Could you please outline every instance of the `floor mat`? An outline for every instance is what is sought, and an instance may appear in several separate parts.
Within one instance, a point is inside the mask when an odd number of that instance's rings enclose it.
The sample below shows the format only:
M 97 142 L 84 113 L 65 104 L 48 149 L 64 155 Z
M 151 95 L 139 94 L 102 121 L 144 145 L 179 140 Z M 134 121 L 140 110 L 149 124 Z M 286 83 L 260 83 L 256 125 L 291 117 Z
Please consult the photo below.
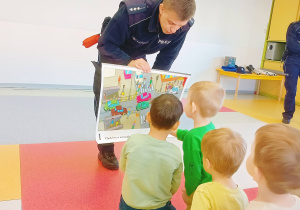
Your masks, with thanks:
M 97 158 L 98 149 L 95 141 L 90 141 L 86 142 L 51 143 L 24 145 L 20 145 L 21 167 L 22 195 L 22 210 L 33 209 L 106 209 L 117 209 L 121 192 L 123 173 L 119 171 L 111 171 L 103 168 L 100 162 Z M 119 154 L 123 143 L 116 143 L 115 148 L 116 154 Z
M 123 174 L 121 171 L 111 171 L 103 168 L 97 157 L 97 148 L 95 140 L 86 142 L 74 142 L 54 143 L 36 144 L 20 145 L 21 167 L 22 195 L 22 210 L 59 209 L 92 209 L 111 210 L 118 209 L 119 199 L 120 199 Z M 179 189 L 172 199 L 172 204 L 178 209 L 185 209 L 185 205 L 181 197 L 184 186 L 184 178 L 183 178 Z M 119 143 L 115 143 L 115 150 L 118 160 L 124 142 Z
M 0 177 L 0 201 L 11 200 L 16 200 L 21 198 L 21 193 L 20 172 L 20 162 L 19 149 L 19 145 L 1 145 L 0 148 L 0 172 L 1 170 Z

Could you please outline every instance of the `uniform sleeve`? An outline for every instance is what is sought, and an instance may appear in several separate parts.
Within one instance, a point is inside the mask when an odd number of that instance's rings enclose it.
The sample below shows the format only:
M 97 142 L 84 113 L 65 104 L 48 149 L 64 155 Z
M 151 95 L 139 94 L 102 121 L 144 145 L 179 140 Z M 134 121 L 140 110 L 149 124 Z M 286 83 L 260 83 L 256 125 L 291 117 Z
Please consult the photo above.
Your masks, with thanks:
M 125 172 L 126 168 L 126 164 L 127 160 L 126 149 L 127 145 L 126 143 L 128 142 L 126 142 L 123 147 L 121 151 L 120 159 L 119 163 L 120 169 L 122 172 Z
M 175 39 L 173 41 L 160 51 L 161 52 L 157 55 L 156 60 L 153 66 L 153 69 L 168 70 L 170 69 L 174 61 L 177 57 L 181 49 L 186 37 L 186 35 L 188 31 L 185 31 L 178 35 L 179 36 Z
M 185 136 L 188 132 L 188 130 L 185 130 L 177 129 L 177 134 L 176 132 L 177 138 L 177 139 L 183 141 L 183 140 Z
M 99 40 L 98 49 L 100 53 L 101 61 L 103 62 L 107 62 L 115 64 L 126 65 L 130 62 L 130 56 L 120 49 L 120 47 L 130 36 L 130 32 L 128 20 L 128 13 L 124 4 L 123 6 L 121 6 L 117 12 L 113 17 L 107 26 L 102 36 L 101 36 Z
M 184 152 L 185 160 L 189 160 L 189 162 L 185 162 L 185 186 L 187 194 L 187 195 L 191 195 L 197 188 L 201 182 L 202 178 L 203 179 L 202 175 L 203 176 L 201 169 L 203 167 L 202 164 L 202 157 L 200 156 L 200 152 L 196 150 L 189 150 L 191 151 L 186 151 Z
M 172 185 L 171 190 L 172 195 L 174 195 L 177 191 L 180 185 L 181 181 L 182 174 L 183 170 L 183 164 L 181 160 L 178 168 L 177 168 L 173 174 L 172 182 L 171 185 Z M 180 156 L 181 158 L 181 155 Z
M 287 48 L 291 51 L 295 53 L 300 53 L 300 22 L 296 22 L 298 23 L 292 23 L 288 28 L 286 38 L 286 42 Z
M 194 193 L 194 194 L 191 207 L 191 210 L 197 210 L 201 209 L 202 210 L 207 210 L 212 209 L 212 207 L 210 203 L 210 200 L 207 194 L 205 191 L 196 189 L 198 190 Z M 201 186 L 202 185 L 198 186 L 201 187 Z

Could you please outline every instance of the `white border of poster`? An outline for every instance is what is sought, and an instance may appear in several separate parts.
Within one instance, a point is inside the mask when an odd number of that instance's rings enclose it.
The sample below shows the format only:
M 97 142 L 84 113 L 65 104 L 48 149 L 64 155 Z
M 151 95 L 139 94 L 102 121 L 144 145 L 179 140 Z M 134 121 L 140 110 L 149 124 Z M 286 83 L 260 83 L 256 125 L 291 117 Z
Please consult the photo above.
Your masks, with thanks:
M 126 141 L 132 134 L 136 133 L 149 134 L 149 126 L 145 116 L 150 110 L 151 100 L 159 95 L 167 93 L 173 94 L 181 100 L 189 78 L 191 74 L 186 74 L 168 71 L 158 70 L 152 69 L 150 73 L 145 73 L 135 68 L 126 66 L 116 65 L 103 63 L 102 66 L 100 95 L 97 121 L 96 126 L 96 140 L 98 144 Z

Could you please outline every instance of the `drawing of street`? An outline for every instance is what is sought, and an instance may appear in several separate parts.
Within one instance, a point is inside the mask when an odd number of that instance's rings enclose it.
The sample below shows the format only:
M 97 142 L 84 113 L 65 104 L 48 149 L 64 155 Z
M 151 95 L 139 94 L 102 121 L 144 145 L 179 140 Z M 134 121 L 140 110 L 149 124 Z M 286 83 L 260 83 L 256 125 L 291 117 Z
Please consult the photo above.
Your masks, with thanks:
M 183 90 L 187 77 L 178 77 L 170 75 L 166 75 L 151 73 L 145 73 L 138 71 L 134 71 L 115 69 L 109 69 L 110 71 L 108 75 L 104 77 L 103 86 L 101 98 L 102 98 L 100 106 L 98 130 L 103 131 L 126 129 L 130 129 L 149 128 L 149 124 L 146 120 L 146 115 L 150 110 L 151 104 L 151 100 L 162 94 L 168 93 L 173 94 L 179 98 Z

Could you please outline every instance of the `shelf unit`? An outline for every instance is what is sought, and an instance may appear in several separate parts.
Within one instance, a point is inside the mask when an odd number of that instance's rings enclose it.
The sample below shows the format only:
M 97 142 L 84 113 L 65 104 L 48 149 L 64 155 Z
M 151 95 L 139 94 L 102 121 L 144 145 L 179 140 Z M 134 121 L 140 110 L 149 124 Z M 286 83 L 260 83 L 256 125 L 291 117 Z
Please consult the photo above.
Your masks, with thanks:
M 286 43 L 286 32 L 288 27 L 290 23 L 295 21 L 300 20 L 300 0 L 273 0 L 270 15 L 269 23 L 267 31 L 266 36 L 262 58 L 261 63 L 261 68 L 274 70 L 283 71 L 283 64 L 281 61 L 269 60 L 265 59 L 267 48 L 268 42 L 273 42 Z M 279 96 L 278 92 L 280 91 L 280 82 L 276 81 L 262 81 L 260 87 L 260 94 L 273 98 L 278 98 Z M 300 105 L 300 85 L 298 85 L 298 98 L 296 95 L 296 103 Z M 284 98 L 285 94 L 285 90 L 283 90 L 282 99 Z

